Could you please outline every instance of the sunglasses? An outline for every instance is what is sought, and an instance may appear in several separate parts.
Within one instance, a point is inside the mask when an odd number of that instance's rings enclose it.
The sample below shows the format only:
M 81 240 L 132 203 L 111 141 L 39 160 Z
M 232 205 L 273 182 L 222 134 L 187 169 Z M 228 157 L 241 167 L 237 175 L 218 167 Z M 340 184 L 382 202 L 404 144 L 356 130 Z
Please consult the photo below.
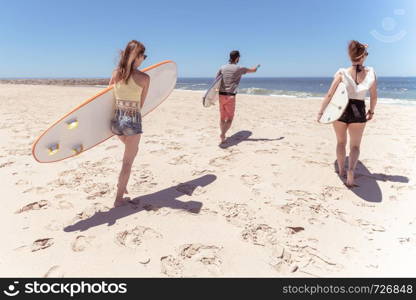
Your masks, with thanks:
M 139 57 L 142 56 L 144 61 L 147 57 L 148 56 L 143 53 L 141 53 L 137 56 L 137 58 L 141 58 Z

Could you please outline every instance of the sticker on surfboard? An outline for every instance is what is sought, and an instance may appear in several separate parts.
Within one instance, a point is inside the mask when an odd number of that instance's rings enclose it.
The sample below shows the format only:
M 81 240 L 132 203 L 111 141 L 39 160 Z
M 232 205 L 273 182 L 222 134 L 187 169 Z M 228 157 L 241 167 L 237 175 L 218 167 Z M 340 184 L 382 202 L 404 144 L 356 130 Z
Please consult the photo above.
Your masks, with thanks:
M 342 82 L 340 82 L 335 92 L 319 120 L 320 123 L 327 124 L 331 123 L 339 119 L 348 105 L 348 95 L 345 84 Z
M 114 105 L 113 86 L 110 86 L 91 98 L 85 101 L 61 118 L 47 129 L 37 138 L 32 147 L 32 154 L 36 161 L 43 163 L 47 163 L 54 162 L 78 155 L 83 152 L 105 141 L 114 135 L 111 130 L 111 122 L 114 112 Z M 177 77 L 177 66 L 173 61 L 167 60 L 141 70 L 150 76 L 150 83 L 147 96 L 141 112 L 143 117 L 152 111 L 162 103 L 171 93 L 176 85 Z
M 204 107 L 208 107 L 214 105 L 219 99 L 219 91 L 223 77 L 221 73 L 214 81 L 208 89 L 203 97 L 203 105 Z

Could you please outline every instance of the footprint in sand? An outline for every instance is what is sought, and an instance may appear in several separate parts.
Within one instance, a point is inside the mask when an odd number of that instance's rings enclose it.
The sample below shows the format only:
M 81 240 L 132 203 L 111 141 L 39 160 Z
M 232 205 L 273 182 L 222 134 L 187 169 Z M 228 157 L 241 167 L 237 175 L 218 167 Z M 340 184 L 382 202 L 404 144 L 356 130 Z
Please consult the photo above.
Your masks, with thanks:
M 335 263 L 332 259 L 327 257 L 323 254 L 318 251 L 319 250 L 311 245 L 312 240 L 301 240 L 293 240 L 285 243 L 290 247 L 291 253 L 291 259 L 295 265 L 296 264 L 303 270 L 307 268 L 313 270 L 313 272 L 321 273 L 322 272 L 332 272 L 341 270 L 343 267 L 337 263 Z
M 52 220 L 50 223 L 45 226 L 45 230 L 46 229 L 50 231 L 57 231 L 62 230 L 63 227 L 62 223 L 56 220 Z
M 198 243 L 194 244 L 187 244 L 180 246 L 177 257 L 170 255 L 161 257 L 161 272 L 170 277 L 183 277 L 218 276 L 222 274 L 221 267 L 222 262 L 221 253 L 222 248 L 214 245 L 205 245 Z
M 37 194 L 43 194 L 48 192 L 48 189 L 43 187 L 35 187 L 28 189 L 22 192 L 25 193 L 30 193 L 35 192 Z
M 164 155 L 168 153 L 167 152 L 163 146 L 160 146 L 160 148 L 148 150 L 149 153 L 152 154 Z
M 341 253 L 348 256 L 352 253 L 357 252 L 357 251 L 354 247 L 346 246 L 342 248 Z
M 292 235 L 305 230 L 305 228 L 303 227 L 286 227 L 286 231 L 288 235 Z
M 88 161 L 81 163 L 79 163 L 77 168 L 64 171 L 60 173 L 57 179 L 49 183 L 50 184 L 57 187 L 61 187 L 63 186 L 71 190 L 79 190 L 83 187 L 87 186 L 87 189 L 94 189 L 96 184 L 93 178 L 97 176 L 102 177 L 109 173 L 115 172 L 115 169 L 108 166 L 113 166 L 116 164 L 109 163 L 115 160 L 111 157 L 106 157 L 97 162 L 92 162 Z
M 227 155 L 223 156 L 214 158 L 209 161 L 209 165 L 216 167 L 221 167 L 225 166 L 233 159 L 232 155 Z
M 355 219 L 356 223 L 358 223 L 359 227 L 368 233 L 372 234 L 374 232 L 385 232 L 386 230 L 383 226 L 375 224 L 372 223 L 366 220 L 360 219 Z
M 400 244 L 405 244 L 410 242 L 411 240 L 411 238 L 409 237 L 401 237 L 397 238 Z
M 250 187 L 261 182 L 261 179 L 259 175 L 255 174 L 252 175 L 244 174 L 239 178 L 242 180 L 243 184 Z
M 61 200 L 60 202 L 59 200 L 58 207 L 60 209 L 71 209 L 73 208 L 73 204 L 70 202 L 65 200 Z
M 193 170 L 192 173 L 193 176 L 202 175 L 213 173 L 215 172 L 212 170 L 206 169 L 202 169 L 204 170 Z
M 171 255 L 167 256 L 165 256 L 161 257 L 160 262 L 161 260 L 161 272 L 166 275 L 170 277 L 180 277 L 182 276 L 183 266 L 181 261 Z
M 175 157 L 169 161 L 168 160 L 168 164 L 175 165 L 188 164 L 191 162 L 187 159 L 187 155 L 182 155 Z
M 306 191 L 300 190 L 288 190 L 285 192 L 291 195 L 303 197 L 312 196 L 312 194 Z
M 15 185 L 19 185 L 17 186 L 24 185 L 28 185 L 31 183 L 27 180 L 26 180 L 20 179 L 22 180 L 17 180 L 19 181 L 15 182 Z
M 397 201 L 397 197 L 393 195 L 391 195 L 390 197 L 389 195 L 389 200 L 392 201 Z
M 95 238 L 92 236 L 88 236 L 88 237 L 81 235 L 79 236 L 77 236 L 71 245 L 71 249 L 75 252 L 81 252 L 88 248 L 91 244 L 91 241 Z
M 76 222 L 80 220 L 84 220 L 89 218 L 99 212 L 106 212 L 110 210 L 110 208 L 106 206 L 101 203 L 94 203 L 93 206 L 91 206 L 87 208 L 83 211 L 82 212 L 77 214 L 73 221 L 74 222 Z
M 54 243 L 54 242 L 53 238 L 45 238 L 43 239 L 39 239 L 33 242 L 31 251 L 34 252 L 43 249 L 45 249 L 53 245 Z
M 111 145 L 113 146 L 109 146 L 105 148 L 105 150 L 109 150 L 114 149 L 119 147 L 116 145 Z
M 221 266 L 222 262 L 221 257 L 221 253 L 222 247 L 211 245 L 205 245 L 197 243 L 195 244 L 187 244 L 180 247 L 179 256 L 182 260 L 184 268 L 182 273 L 185 277 L 192 276 L 219 276 L 221 273 Z
M 243 227 L 248 223 L 250 223 L 255 219 L 253 211 L 248 209 L 247 205 L 243 204 L 239 204 L 228 202 L 220 202 L 219 206 L 222 212 L 222 215 L 226 218 L 227 222 L 228 222 L 239 227 Z
M 250 224 L 246 226 L 246 228 L 242 231 L 241 235 L 243 239 L 243 240 L 248 241 L 256 245 L 264 246 L 269 245 L 275 245 L 277 242 L 276 234 L 276 230 L 266 224 Z
M 313 225 L 317 224 L 322 225 L 326 224 L 324 222 L 316 218 L 309 218 L 308 221 L 309 224 Z
M 321 161 L 317 161 L 308 159 L 308 160 L 305 161 L 306 164 L 313 164 L 318 165 L 323 167 L 327 167 L 331 165 L 331 163 Z
M 201 214 L 212 215 L 218 215 L 218 212 L 214 210 L 207 208 L 202 208 L 201 210 Z
M 326 186 L 322 189 L 324 190 L 321 192 L 322 199 L 326 201 L 331 200 L 341 200 L 343 197 L 342 191 L 344 190 L 346 190 L 339 187 L 330 186 Z
M 50 202 L 46 200 L 39 200 L 41 201 L 31 203 L 24 206 L 15 212 L 17 214 L 29 211 L 34 210 L 46 209 L 50 204 Z
M 9 155 L 14 156 L 29 156 L 33 153 L 31 153 L 31 149 L 24 147 L 26 148 L 21 148 L 9 150 L 8 153 Z
M 159 140 L 147 140 L 143 143 L 148 144 L 159 144 Z
M 129 192 L 133 193 L 134 194 L 138 194 L 146 192 L 150 189 L 157 185 L 157 182 L 154 181 L 154 177 L 152 172 L 148 170 L 137 170 L 136 172 L 132 173 L 133 176 L 131 181 L 130 188 L 128 188 Z
M 101 197 L 111 192 L 110 184 L 108 183 L 96 183 L 92 182 L 86 186 L 83 190 L 88 194 L 87 199 L 92 200 L 97 199 L 95 198 Z
M 183 145 L 179 143 L 175 142 L 169 142 L 168 146 L 167 144 L 167 149 L 172 150 L 181 150 L 183 147 Z
M 57 265 L 54 265 L 45 273 L 43 277 L 46 278 L 62 278 L 64 277 L 64 273 L 61 267 Z
M 116 243 L 123 246 L 130 248 L 137 248 L 141 246 L 144 242 L 150 239 L 158 239 L 163 237 L 162 235 L 151 228 L 141 226 L 137 226 L 131 230 L 127 230 L 117 233 L 116 238 Z
M 298 268 L 297 265 L 292 265 L 293 262 L 291 258 L 292 256 L 290 252 L 284 247 L 279 245 L 275 245 L 272 250 L 272 254 L 270 258 L 269 265 L 273 267 L 279 274 L 283 275 L 296 272 Z
M 277 150 L 273 150 L 275 151 L 268 149 L 262 149 L 258 150 L 253 151 L 257 154 L 276 154 L 277 152 Z
M 17 252 L 24 251 L 28 250 L 29 246 L 26 245 L 20 246 L 12 250 L 15 251 L 19 251 Z

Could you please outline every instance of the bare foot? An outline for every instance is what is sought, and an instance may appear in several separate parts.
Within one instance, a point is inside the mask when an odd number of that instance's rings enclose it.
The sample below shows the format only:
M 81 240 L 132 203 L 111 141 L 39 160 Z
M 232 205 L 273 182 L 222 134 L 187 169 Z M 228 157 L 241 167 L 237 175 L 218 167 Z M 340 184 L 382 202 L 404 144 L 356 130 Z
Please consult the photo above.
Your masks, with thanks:
M 354 179 L 354 172 L 352 170 L 348 170 L 347 173 L 347 177 L 346 186 L 350 188 L 358 186 L 356 184 L 355 186 Z
M 127 204 L 128 201 L 130 201 L 130 198 L 128 197 L 124 197 L 126 198 L 117 198 L 114 203 L 114 207 L 119 207 L 124 205 Z
M 347 175 L 345 170 L 343 169 L 340 170 L 335 173 L 338 173 L 339 176 L 343 178 L 344 178 L 348 177 L 345 175 Z
M 220 136 L 221 142 L 221 144 L 225 142 L 226 138 L 225 135 L 221 134 Z

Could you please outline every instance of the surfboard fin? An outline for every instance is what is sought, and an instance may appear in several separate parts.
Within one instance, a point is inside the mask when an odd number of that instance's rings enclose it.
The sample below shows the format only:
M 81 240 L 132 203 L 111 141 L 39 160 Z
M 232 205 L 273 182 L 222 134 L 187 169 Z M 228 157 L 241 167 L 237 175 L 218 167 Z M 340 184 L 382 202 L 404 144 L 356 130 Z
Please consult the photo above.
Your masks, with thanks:
M 59 150 L 59 144 L 55 144 L 48 147 L 48 153 L 49 155 L 53 155 L 57 153 Z
M 78 126 L 78 120 L 74 119 L 71 120 L 66 122 L 67 124 L 67 128 L 71 130 L 77 128 Z
M 80 154 L 83 150 L 83 145 L 81 144 L 79 145 L 78 145 L 72 148 L 73 153 L 76 155 Z

